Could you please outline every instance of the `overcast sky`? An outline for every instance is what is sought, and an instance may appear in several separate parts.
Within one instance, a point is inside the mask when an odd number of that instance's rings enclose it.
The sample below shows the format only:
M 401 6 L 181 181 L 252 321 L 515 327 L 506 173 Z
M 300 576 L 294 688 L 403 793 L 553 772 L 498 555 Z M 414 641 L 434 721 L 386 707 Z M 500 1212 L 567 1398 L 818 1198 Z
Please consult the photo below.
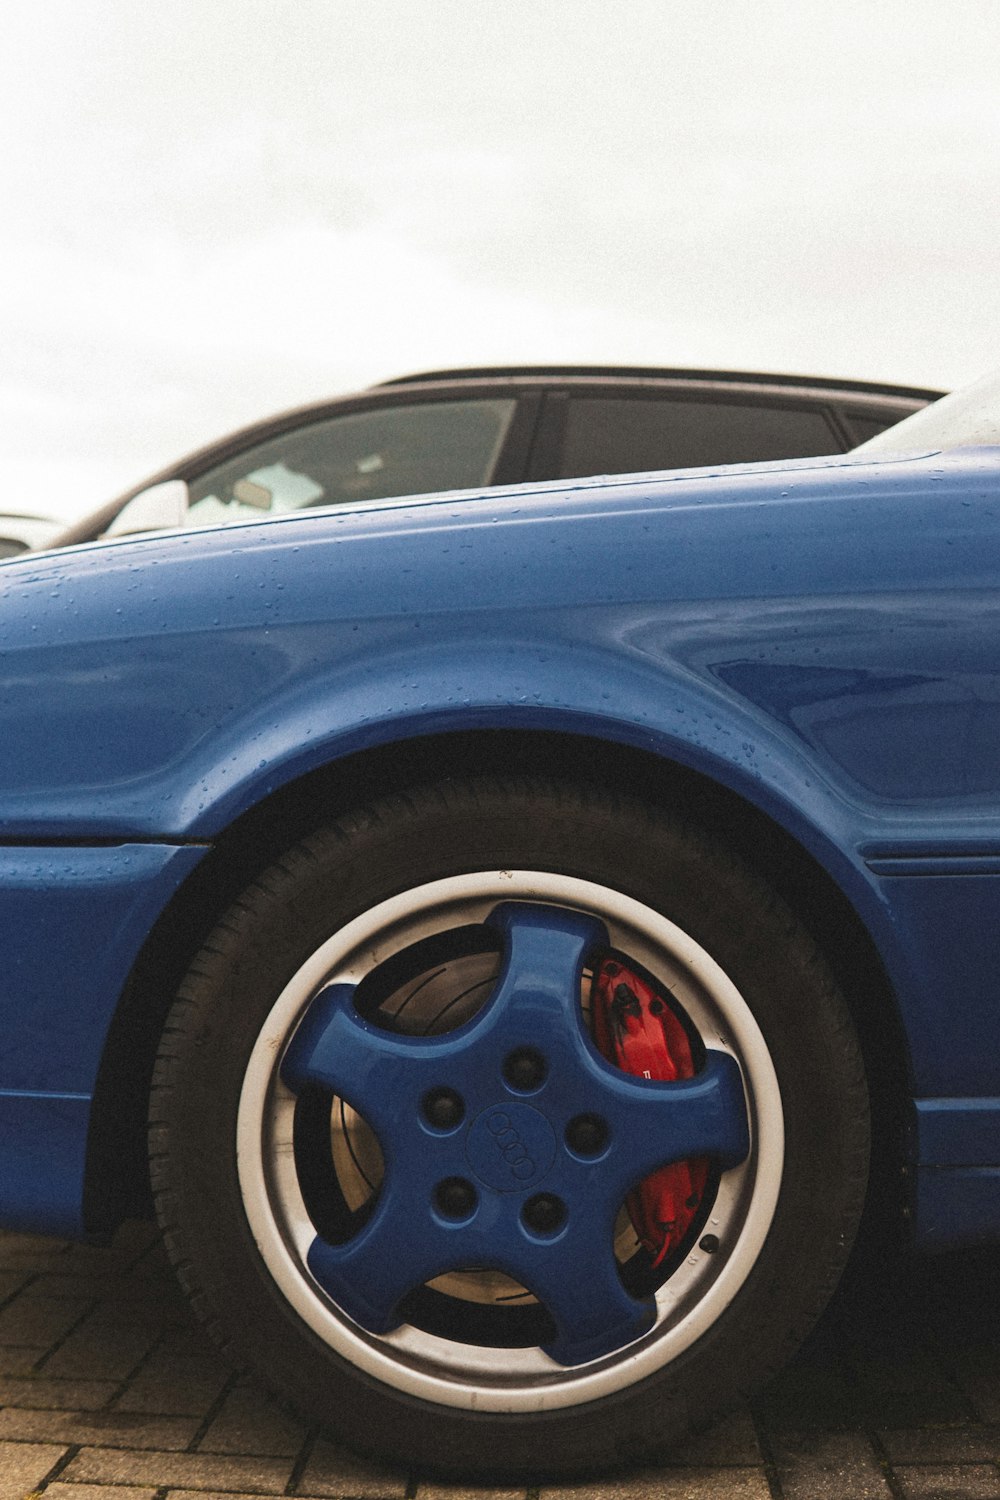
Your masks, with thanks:
M 5 7 L 0 122 L 0 408 L 11 508 L 73 515 L 200 443 L 265 413 L 417 368 L 507 362 L 612 362 L 793 371 L 953 387 L 1000 364 L 1000 5 L 994 0 L 754 0 L 298 0 L 158 0 L 40 0 Z

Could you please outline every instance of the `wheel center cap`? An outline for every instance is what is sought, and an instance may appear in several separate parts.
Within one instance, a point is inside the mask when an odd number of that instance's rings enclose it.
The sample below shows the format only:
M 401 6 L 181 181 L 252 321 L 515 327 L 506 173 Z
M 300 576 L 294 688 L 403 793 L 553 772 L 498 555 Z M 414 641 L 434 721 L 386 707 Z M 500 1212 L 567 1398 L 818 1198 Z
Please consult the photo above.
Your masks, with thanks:
M 532 1187 L 543 1178 L 552 1166 L 556 1153 L 556 1137 L 547 1119 L 535 1108 L 516 1102 L 505 1102 L 486 1109 L 473 1122 L 467 1135 L 465 1149 L 470 1168 L 482 1183 L 500 1192 L 525 1190 Z

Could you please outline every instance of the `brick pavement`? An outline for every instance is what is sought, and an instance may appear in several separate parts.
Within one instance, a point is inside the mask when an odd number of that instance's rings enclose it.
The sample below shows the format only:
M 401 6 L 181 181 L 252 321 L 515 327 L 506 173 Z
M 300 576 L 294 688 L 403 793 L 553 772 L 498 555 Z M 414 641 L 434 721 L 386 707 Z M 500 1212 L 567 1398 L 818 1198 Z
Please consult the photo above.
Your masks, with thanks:
M 234 1379 L 188 1314 L 149 1226 L 127 1225 L 109 1250 L 0 1233 L 0 1500 L 45 1494 L 45 1500 L 234 1500 L 277 1495 L 309 1500 L 583 1500 L 962 1500 L 1000 1499 L 1000 1252 L 977 1252 L 897 1266 L 875 1304 L 843 1303 L 827 1318 L 804 1352 L 751 1409 L 741 1410 L 652 1470 L 576 1484 L 546 1483 L 532 1488 L 453 1484 L 364 1464 L 284 1415 L 251 1386 Z

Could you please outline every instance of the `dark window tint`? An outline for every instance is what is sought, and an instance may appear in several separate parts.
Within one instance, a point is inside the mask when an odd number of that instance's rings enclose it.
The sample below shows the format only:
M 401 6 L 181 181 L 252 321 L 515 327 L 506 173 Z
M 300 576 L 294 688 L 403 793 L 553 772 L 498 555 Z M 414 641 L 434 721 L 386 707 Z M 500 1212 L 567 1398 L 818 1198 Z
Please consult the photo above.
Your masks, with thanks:
M 829 426 L 822 411 L 715 401 L 587 398 L 569 401 L 560 476 L 571 477 L 811 456 L 841 451 L 842 445 Z
M 848 413 L 847 422 L 857 444 L 867 441 L 896 423 L 901 417 L 884 418 L 864 417 Z
M 190 525 L 199 525 L 319 506 L 477 486 L 489 483 L 516 404 L 512 399 L 422 403 L 347 413 L 275 436 L 199 476 L 191 484 Z

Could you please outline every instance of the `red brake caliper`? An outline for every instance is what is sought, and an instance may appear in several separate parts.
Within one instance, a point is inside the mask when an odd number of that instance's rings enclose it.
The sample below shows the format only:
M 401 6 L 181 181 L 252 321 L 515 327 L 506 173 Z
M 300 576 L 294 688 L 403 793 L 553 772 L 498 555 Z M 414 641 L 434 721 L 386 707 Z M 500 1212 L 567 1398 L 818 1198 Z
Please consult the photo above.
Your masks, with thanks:
M 663 997 L 633 971 L 615 959 L 608 958 L 595 970 L 593 985 L 594 1039 L 603 1056 L 627 1073 L 659 1081 L 672 1081 L 695 1076 L 690 1044 L 684 1028 Z M 657 1266 L 682 1242 L 699 1207 L 707 1181 L 708 1161 L 698 1158 L 663 1166 L 648 1176 L 627 1196 L 627 1208 L 636 1233 Z

